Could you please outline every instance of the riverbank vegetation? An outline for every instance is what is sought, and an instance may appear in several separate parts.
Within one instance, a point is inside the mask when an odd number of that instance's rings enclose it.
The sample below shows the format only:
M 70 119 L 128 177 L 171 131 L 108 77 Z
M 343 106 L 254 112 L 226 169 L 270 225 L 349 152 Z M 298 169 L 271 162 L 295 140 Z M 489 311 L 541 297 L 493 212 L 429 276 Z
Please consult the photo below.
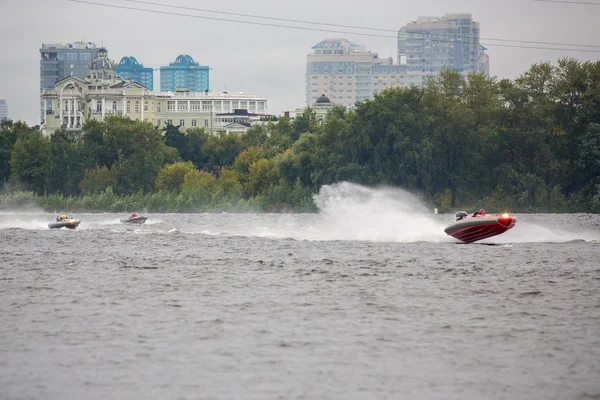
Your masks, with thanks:
M 480 75 L 462 77 L 455 71 L 445 71 L 425 86 L 385 90 L 370 101 L 359 103 L 354 111 L 335 106 L 323 122 L 309 109 L 292 120 L 284 118 L 254 126 L 242 135 L 225 134 L 211 135 L 199 127 L 185 130 L 171 125 L 161 132 L 147 122 L 129 120 L 119 116 L 107 116 L 103 122 L 88 121 L 81 135 L 59 130 L 49 138 L 21 122 L 3 121 L 0 127 L 0 182 L 4 182 L 4 193 L 0 198 L 1 209 L 30 203 L 48 210 L 128 212 L 134 210 L 164 212 L 257 211 L 311 212 L 316 210 L 312 197 L 322 186 L 343 180 L 371 186 L 383 185 L 400 187 L 417 194 L 427 203 L 443 211 L 484 206 L 490 210 L 521 212 L 600 212 L 600 62 L 582 62 L 565 58 L 556 65 L 539 63 L 515 80 L 498 80 Z

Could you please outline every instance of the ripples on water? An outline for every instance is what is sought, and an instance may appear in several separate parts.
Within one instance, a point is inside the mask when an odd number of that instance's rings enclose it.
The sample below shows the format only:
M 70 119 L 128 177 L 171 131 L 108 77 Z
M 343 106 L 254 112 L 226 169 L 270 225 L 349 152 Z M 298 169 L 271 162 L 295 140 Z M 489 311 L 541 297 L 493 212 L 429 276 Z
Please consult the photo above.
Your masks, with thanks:
M 46 225 L 55 215 L 7 212 L 0 214 L 0 399 L 205 399 L 300 398 L 321 399 L 591 399 L 600 397 L 600 215 L 520 215 L 516 228 L 483 244 L 462 245 L 445 236 L 442 228 L 453 219 L 448 215 L 432 215 L 408 198 L 397 201 L 390 191 L 363 192 L 348 201 L 347 186 L 320 200 L 320 215 L 150 214 L 148 223 L 140 227 L 121 226 L 117 214 L 83 214 L 77 231 L 49 230 Z

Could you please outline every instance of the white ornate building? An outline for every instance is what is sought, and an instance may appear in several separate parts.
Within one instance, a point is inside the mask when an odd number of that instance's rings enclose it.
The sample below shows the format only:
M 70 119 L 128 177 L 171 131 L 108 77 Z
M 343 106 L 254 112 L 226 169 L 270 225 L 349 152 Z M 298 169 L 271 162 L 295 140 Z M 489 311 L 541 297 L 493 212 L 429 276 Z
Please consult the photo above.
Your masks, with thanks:
M 238 94 L 203 92 L 191 92 L 187 89 L 182 89 L 175 92 L 152 92 L 136 82 L 121 79 L 115 73 L 113 60 L 108 59 L 106 49 L 102 48 L 91 64 L 90 75 L 85 78 L 70 76 L 57 82 L 55 89 L 43 91 L 42 98 L 45 102 L 43 132 L 48 135 L 62 127 L 69 131 L 81 131 L 83 124 L 90 119 L 103 120 L 107 115 L 118 114 L 137 120 L 149 122 L 161 129 L 168 124 L 181 126 L 183 130 L 193 127 L 201 127 L 212 133 L 222 131 L 238 133 L 243 132 L 262 117 L 268 116 L 266 99 L 257 97 L 253 94 L 239 92 Z

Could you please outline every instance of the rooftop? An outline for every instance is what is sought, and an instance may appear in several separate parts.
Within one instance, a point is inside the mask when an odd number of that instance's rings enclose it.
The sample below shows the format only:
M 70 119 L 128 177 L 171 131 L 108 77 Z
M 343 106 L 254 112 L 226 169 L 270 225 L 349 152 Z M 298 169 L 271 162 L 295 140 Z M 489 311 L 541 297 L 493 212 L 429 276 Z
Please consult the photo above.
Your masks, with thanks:
M 53 44 L 49 43 L 42 43 L 41 50 L 56 49 L 93 49 L 97 48 L 95 43 L 91 42 L 86 42 L 79 41 L 65 44 L 57 43 Z

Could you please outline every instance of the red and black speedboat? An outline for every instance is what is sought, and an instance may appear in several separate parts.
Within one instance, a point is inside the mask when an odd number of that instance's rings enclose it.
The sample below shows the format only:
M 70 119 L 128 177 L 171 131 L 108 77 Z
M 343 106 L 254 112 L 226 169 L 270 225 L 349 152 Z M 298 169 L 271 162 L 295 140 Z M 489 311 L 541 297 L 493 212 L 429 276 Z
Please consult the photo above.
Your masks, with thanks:
M 470 243 L 491 237 L 501 234 L 514 227 L 516 223 L 516 218 L 507 213 L 503 214 L 491 215 L 486 214 L 484 209 L 469 215 L 464 211 L 460 211 L 456 213 L 456 222 L 444 229 L 447 234 L 465 243 Z

